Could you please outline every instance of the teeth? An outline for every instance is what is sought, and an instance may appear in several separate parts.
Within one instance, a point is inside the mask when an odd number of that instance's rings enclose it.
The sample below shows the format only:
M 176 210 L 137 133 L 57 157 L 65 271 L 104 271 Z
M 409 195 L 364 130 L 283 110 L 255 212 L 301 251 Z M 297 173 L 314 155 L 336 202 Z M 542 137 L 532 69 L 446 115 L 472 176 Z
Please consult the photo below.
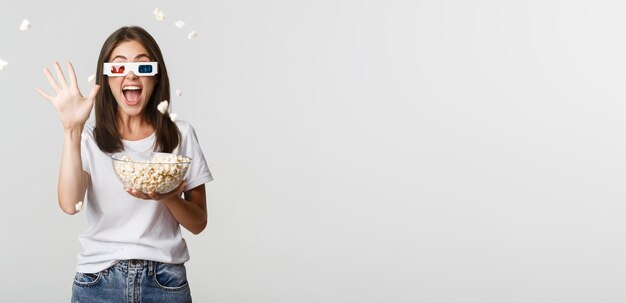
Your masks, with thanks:
M 141 88 L 137 86 L 127 86 L 122 88 L 124 89 L 122 90 L 140 90 Z

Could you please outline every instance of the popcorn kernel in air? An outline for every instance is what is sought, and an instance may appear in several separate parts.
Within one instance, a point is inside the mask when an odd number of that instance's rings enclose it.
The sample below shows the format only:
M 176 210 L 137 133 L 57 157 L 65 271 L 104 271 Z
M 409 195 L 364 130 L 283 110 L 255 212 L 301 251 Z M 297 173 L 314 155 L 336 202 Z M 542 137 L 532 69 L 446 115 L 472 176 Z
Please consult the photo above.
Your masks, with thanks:
M 23 19 L 23 20 L 19 28 L 20 31 L 24 31 L 28 30 L 31 26 L 30 21 L 26 19 Z
M 168 109 L 168 105 L 169 105 L 167 100 L 163 100 L 165 101 L 160 102 L 157 107 L 158 111 L 164 114 L 166 113 Z
M 80 212 L 82 208 L 83 204 L 83 201 L 80 201 L 75 204 L 75 208 L 76 212 Z
M 169 115 L 172 122 L 176 122 L 177 118 L 177 114 L 175 113 L 170 113 Z
M 9 64 L 9 63 L 1 59 L 0 60 L 0 71 L 4 69 L 3 68 Z
M 158 8 L 154 8 L 156 9 L 153 12 L 153 13 L 155 17 L 158 21 L 163 21 L 165 17 L 164 14 L 165 13 Z

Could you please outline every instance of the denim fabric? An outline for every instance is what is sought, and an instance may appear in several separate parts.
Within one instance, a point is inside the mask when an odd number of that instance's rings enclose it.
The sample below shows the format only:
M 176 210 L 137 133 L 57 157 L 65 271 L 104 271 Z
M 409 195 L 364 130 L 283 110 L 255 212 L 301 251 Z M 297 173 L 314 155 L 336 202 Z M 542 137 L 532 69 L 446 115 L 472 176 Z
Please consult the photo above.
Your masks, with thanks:
M 130 303 L 143 302 L 141 303 L 156 302 L 187 303 L 192 302 L 190 290 L 186 275 L 186 270 L 184 264 L 171 264 L 141 260 L 122 260 L 109 268 L 95 274 L 87 273 L 76 273 L 72 290 L 72 302 L 88 303 L 92 302 L 105 303 L 103 302 Z

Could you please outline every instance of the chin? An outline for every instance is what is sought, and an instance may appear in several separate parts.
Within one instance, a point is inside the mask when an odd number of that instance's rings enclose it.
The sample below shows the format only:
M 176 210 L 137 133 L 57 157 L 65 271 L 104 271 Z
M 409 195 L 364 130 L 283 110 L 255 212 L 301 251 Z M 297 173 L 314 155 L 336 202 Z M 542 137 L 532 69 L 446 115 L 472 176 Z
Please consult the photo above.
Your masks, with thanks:
M 144 111 L 145 104 L 141 104 L 141 103 L 134 106 L 130 106 L 124 103 L 119 104 L 118 102 L 118 110 L 129 116 L 135 116 L 140 114 Z

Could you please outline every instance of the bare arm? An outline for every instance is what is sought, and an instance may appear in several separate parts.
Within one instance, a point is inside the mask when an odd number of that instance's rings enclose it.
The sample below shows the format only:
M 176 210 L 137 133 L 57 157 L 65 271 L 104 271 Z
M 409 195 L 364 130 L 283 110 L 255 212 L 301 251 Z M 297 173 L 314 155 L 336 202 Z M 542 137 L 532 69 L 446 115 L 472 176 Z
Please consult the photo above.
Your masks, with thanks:
M 90 177 L 82 168 L 81 149 L 81 137 L 82 129 L 77 130 L 66 130 L 64 133 L 64 142 L 58 184 L 58 202 L 61 209 L 66 213 L 71 215 L 77 213 L 75 204 L 83 200 L 88 186 Z
M 64 128 L 64 140 L 58 187 L 58 200 L 60 208 L 69 215 L 77 212 L 75 208 L 76 203 L 83 200 L 89 181 L 89 175 L 82 170 L 81 147 L 81 133 L 93 106 L 95 97 L 100 87 L 95 85 L 87 98 L 83 97 L 78 87 L 76 76 L 72 65 L 68 62 L 67 66 L 70 77 L 70 83 L 68 84 L 59 64 L 55 61 L 54 66 L 56 71 L 57 79 L 55 79 L 46 67 L 44 73 L 55 92 L 55 96 L 50 95 L 37 86 L 38 93 L 53 104 L 58 113 Z
M 166 205 L 174 217 L 181 225 L 194 234 L 198 234 L 204 230 L 207 224 L 207 215 L 206 198 L 205 185 L 203 184 L 188 191 L 184 192 L 184 199 L 177 195 L 161 201 Z

